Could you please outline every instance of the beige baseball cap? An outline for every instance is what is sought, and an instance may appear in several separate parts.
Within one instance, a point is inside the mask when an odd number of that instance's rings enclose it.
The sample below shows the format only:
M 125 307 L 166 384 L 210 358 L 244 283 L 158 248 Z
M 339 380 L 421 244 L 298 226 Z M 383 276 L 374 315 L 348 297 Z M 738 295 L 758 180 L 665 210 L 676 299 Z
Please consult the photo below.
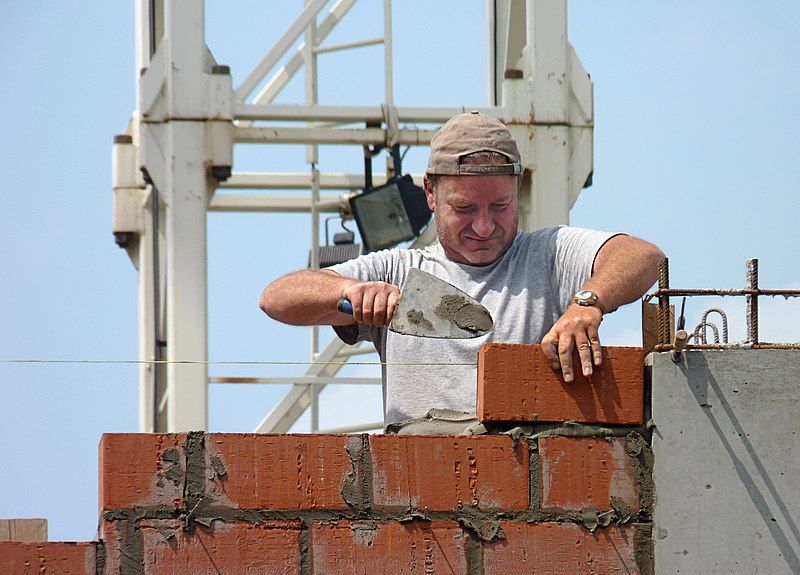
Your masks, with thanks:
M 473 111 L 452 117 L 439 130 L 431 140 L 429 160 L 426 173 L 440 175 L 491 175 L 504 174 L 517 175 L 523 172 L 519 153 L 516 143 L 506 126 L 497 119 Z M 459 159 L 470 154 L 483 151 L 492 151 L 505 155 L 511 163 L 499 165 L 483 164 L 485 165 L 461 164 Z

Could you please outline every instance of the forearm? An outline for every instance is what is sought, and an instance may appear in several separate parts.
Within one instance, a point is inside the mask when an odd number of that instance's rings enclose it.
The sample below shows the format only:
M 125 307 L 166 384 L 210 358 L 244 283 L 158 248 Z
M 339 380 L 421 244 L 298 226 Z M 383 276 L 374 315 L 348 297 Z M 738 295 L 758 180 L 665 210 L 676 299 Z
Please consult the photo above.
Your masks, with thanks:
M 346 278 L 330 271 L 301 270 L 282 277 L 274 281 L 262 292 L 259 302 L 260 309 L 273 319 L 292 325 L 346 325 L 354 322 L 353 317 L 336 311 L 336 306 L 348 286 L 359 283 L 356 279 Z
M 593 274 L 583 288 L 597 293 L 606 313 L 614 310 L 643 296 L 657 279 L 659 263 L 666 257 L 661 250 L 651 243 L 634 237 L 621 235 L 611 238 L 599 251 L 594 263 Z

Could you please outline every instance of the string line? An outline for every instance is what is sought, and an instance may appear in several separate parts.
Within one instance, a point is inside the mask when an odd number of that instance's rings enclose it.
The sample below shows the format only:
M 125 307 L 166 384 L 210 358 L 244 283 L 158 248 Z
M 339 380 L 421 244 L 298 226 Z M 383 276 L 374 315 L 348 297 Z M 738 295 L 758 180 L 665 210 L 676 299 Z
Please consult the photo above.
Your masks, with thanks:
M 476 366 L 478 363 L 444 362 L 383 362 L 377 361 L 367 362 L 333 361 L 322 362 L 318 361 L 255 361 L 237 360 L 233 361 L 207 360 L 113 360 L 91 359 L 50 359 L 28 358 L 14 358 L 10 359 L 0 359 L 0 364 L 89 364 L 122 365 L 157 364 L 161 365 L 174 364 L 227 365 L 331 365 L 372 366 L 382 365 L 401 366 Z

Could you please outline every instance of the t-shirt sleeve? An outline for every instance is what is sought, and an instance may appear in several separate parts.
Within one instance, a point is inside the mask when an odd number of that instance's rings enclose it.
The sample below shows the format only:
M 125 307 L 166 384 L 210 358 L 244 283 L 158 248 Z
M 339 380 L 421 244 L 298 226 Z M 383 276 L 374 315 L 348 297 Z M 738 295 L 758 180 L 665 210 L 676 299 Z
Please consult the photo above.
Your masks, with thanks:
M 574 296 L 583 286 L 592 274 L 592 269 L 595 258 L 601 247 L 611 238 L 619 234 L 566 226 L 560 226 L 551 237 L 550 249 L 553 250 L 553 273 L 551 277 L 553 282 L 552 288 L 558 299 L 560 314 L 564 312 L 571 303 Z
M 344 277 L 352 278 L 361 281 L 382 281 L 393 284 L 392 264 L 393 250 L 383 250 L 361 256 L 343 263 L 334 265 L 326 268 Z M 380 336 L 380 329 L 360 323 L 356 325 L 333 326 L 334 330 L 340 339 L 351 346 L 360 341 L 370 340 L 376 342 Z

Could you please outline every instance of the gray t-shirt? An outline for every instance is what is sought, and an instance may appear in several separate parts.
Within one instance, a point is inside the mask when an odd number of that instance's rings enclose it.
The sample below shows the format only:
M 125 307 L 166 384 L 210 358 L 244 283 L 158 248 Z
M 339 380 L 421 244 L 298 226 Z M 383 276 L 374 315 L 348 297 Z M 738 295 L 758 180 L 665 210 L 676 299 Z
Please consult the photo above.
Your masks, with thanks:
M 487 266 L 473 266 L 448 260 L 439 244 L 423 249 L 394 249 L 371 253 L 329 268 L 340 275 L 364 281 L 382 281 L 402 287 L 409 268 L 419 268 L 458 287 L 485 306 L 494 320 L 493 329 L 486 335 L 471 339 L 433 339 L 398 334 L 386 329 L 362 325 L 335 328 L 339 336 L 347 343 L 370 339 L 381 357 L 385 424 L 422 417 L 431 409 L 446 409 L 476 414 L 477 362 L 478 350 L 485 342 L 538 343 L 570 304 L 574 295 L 590 277 L 595 256 L 604 243 L 615 234 L 562 226 L 527 232 L 518 232 L 511 246 L 499 260 Z

